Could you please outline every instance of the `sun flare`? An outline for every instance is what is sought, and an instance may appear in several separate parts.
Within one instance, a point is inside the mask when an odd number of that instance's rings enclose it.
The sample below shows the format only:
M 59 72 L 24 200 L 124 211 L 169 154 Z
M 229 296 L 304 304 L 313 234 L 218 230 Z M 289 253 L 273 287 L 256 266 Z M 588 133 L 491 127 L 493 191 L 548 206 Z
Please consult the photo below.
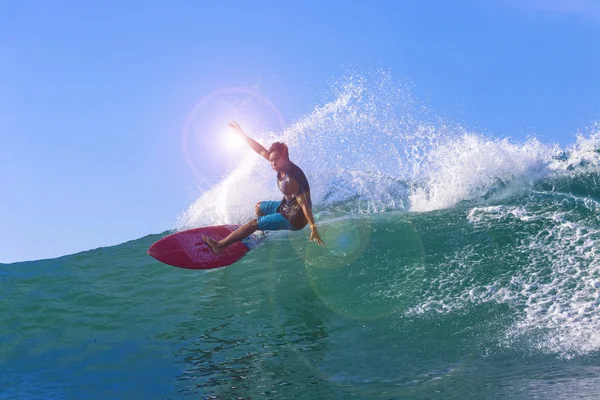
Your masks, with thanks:
M 240 148 L 244 145 L 244 141 L 242 137 L 235 133 L 231 128 L 227 127 L 223 132 L 221 136 L 222 142 L 227 149 L 232 150 L 236 150 Z

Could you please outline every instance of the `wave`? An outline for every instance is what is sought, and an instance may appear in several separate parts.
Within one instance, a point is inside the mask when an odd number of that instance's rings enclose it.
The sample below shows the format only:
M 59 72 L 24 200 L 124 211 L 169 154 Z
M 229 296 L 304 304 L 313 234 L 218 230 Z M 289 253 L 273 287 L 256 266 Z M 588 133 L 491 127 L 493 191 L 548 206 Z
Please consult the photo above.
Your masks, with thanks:
M 520 142 L 504 138 L 491 138 L 447 121 L 412 100 L 408 84 L 395 82 L 388 73 L 381 71 L 370 76 L 350 75 L 333 85 L 334 99 L 296 122 L 279 134 L 272 132 L 259 132 L 252 135 L 268 147 L 269 141 L 282 140 L 289 145 L 291 159 L 304 170 L 311 184 L 313 203 L 317 212 L 342 211 L 353 213 L 374 213 L 396 210 L 422 212 L 451 208 L 463 203 L 496 202 L 533 190 L 563 192 L 598 198 L 598 179 L 600 160 L 600 128 L 595 125 L 588 135 L 578 135 L 575 143 L 565 148 L 533 138 Z M 248 154 L 221 182 L 201 194 L 177 220 L 177 229 L 220 223 L 241 223 L 253 217 L 254 203 L 265 199 L 280 199 L 272 172 L 260 157 L 248 150 Z

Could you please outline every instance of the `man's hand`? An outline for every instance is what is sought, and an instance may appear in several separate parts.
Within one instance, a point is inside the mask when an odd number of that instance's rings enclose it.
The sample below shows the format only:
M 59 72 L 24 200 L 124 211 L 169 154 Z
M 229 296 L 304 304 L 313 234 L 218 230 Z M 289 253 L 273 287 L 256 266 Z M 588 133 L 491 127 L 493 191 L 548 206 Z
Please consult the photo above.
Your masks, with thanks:
M 262 156 L 269 161 L 269 153 L 264 147 L 249 136 L 243 131 L 240 125 L 237 122 L 233 121 L 228 124 L 234 131 L 240 137 L 257 153 Z
M 317 230 L 316 226 L 311 226 L 311 231 L 309 240 L 317 242 L 320 245 L 324 245 L 324 243 L 319 234 Z
M 237 122 L 233 121 L 228 124 L 228 125 L 239 134 L 243 134 L 243 131 L 241 127 Z

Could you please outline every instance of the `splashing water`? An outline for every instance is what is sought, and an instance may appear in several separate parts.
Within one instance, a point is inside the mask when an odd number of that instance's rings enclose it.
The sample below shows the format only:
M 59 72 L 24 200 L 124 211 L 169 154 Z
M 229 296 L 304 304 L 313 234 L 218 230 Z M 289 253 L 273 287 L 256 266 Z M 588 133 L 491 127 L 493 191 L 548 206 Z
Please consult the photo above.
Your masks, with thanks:
M 564 151 L 554 144 L 545 144 L 534 138 L 520 144 L 504 139 L 489 138 L 443 120 L 425 108 L 417 106 L 411 97 L 408 85 L 395 82 L 388 72 L 379 72 L 371 76 L 351 75 L 334 84 L 334 99 L 291 125 L 282 132 L 249 133 L 267 148 L 272 141 L 281 140 L 289 145 L 291 159 L 305 171 L 311 185 L 313 201 L 316 211 L 341 210 L 352 213 L 373 213 L 392 210 L 429 211 L 452 207 L 461 202 L 485 198 L 499 191 L 505 194 L 523 187 L 528 187 L 543 178 L 556 175 L 571 165 L 590 164 L 597 167 L 598 155 L 594 150 L 600 142 L 597 134 L 578 138 L 577 144 Z M 238 166 L 218 184 L 202 194 L 178 219 L 177 229 L 185 229 L 197 226 L 222 223 L 241 223 L 253 217 L 254 203 L 268 199 L 279 199 L 272 171 L 260 157 L 249 150 Z
M 451 135 L 450 129 L 442 124 L 438 126 L 422 122 L 416 117 L 413 103 L 406 88 L 395 83 L 388 73 L 380 72 L 371 78 L 351 76 L 336 84 L 335 99 L 293 124 L 278 136 L 272 132 L 249 134 L 268 148 L 269 141 L 281 140 L 287 143 L 290 151 L 290 158 L 304 170 L 311 184 L 313 201 L 317 207 L 320 203 L 325 209 L 328 203 L 338 203 L 357 198 L 364 199 L 352 211 L 376 212 L 388 209 L 407 209 L 407 191 L 397 189 L 404 186 L 418 171 L 418 166 L 424 159 L 428 148 L 443 135 Z M 280 196 L 276 189 L 272 172 L 260 157 L 252 153 L 247 156 L 234 171 L 214 187 L 202 194 L 179 219 L 177 226 L 182 229 L 200 225 L 219 223 L 238 223 L 251 216 L 254 202 L 266 199 L 278 199 Z

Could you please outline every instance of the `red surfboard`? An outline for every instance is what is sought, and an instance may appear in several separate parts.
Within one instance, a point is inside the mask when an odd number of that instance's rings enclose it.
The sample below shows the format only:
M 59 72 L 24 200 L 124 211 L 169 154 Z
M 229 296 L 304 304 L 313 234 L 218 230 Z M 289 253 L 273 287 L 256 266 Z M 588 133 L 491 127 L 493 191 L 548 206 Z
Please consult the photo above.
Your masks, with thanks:
M 237 242 L 224 249 L 219 254 L 215 254 L 209 246 L 202 240 L 202 236 L 206 235 L 216 240 L 220 240 L 228 235 L 238 227 L 238 225 L 221 225 L 215 226 L 203 227 L 179 232 L 172 234 L 161 239 L 152 245 L 148 250 L 149 255 L 162 262 L 176 267 L 192 269 L 209 269 L 223 267 L 231 264 L 242 258 L 250 249 L 241 242 Z

